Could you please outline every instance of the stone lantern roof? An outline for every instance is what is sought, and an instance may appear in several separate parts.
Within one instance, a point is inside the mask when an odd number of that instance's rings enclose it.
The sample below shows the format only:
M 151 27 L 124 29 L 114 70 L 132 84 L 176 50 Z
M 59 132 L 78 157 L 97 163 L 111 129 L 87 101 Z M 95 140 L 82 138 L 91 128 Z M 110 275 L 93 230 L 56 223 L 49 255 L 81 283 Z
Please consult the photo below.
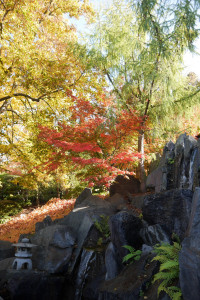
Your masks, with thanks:
M 27 248 L 32 248 L 37 246 L 38 245 L 31 244 L 28 238 L 23 238 L 21 242 L 14 244 L 11 245 L 14 246 L 18 248 L 18 247 Z

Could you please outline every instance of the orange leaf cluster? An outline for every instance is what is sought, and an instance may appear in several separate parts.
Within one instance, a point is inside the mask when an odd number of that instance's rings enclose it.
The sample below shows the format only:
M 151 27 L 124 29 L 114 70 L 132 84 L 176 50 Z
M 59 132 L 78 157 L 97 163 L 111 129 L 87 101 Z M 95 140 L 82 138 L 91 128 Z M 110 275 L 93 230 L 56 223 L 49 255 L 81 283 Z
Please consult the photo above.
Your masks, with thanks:
M 94 184 L 108 186 L 116 175 L 125 173 L 132 174 L 141 156 L 137 149 L 137 143 L 138 131 L 143 129 L 143 118 L 140 117 L 135 110 L 131 109 L 127 110 L 123 109 L 119 110 L 113 100 L 109 98 L 103 97 L 101 102 L 95 100 L 87 101 L 74 96 L 75 100 L 71 108 L 71 114 L 66 123 L 59 124 L 56 130 L 43 126 L 39 126 L 40 131 L 39 138 L 52 147 L 52 153 L 47 162 L 42 167 L 49 172 L 52 172 L 65 162 L 69 162 L 75 168 L 81 170 L 85 170 L 85 179 L 91 187 Z
M 12 242 L 17 242 L 21 234 L 34 233 L 35 229 L 35 224 L 42 221 L 48 214 L 52 220 L 58 219 L 63 217 L 71 212 L 74 206 L 75 199 L 68 200 L 56 198 L 52 198 L 44 205 L 34 210 L 28 214 L 22 214 L 18 217 L 12 219 L 4 224 L 0 225 L 0 240 L 4 240 Z

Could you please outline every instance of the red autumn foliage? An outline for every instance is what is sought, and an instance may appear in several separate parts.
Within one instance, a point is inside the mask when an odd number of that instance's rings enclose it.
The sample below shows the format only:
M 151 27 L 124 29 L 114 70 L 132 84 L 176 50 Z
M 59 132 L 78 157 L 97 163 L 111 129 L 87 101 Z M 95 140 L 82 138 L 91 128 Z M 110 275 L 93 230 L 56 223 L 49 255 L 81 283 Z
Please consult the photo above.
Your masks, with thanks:
M 52 146 L 52 153 L 47 162 L 43 167 L 50 172 L 53 171 L 66 161 L 70 162 L 78 170 L 84 170 L 86 175 L 84 179 L 91 185 L 93 184 L 109 186 L 110 182 L 114 179 L 116 175 L 127 173 L 132 174 L 141 155 L 137 150 L 137 146 L 136 142 L 139 130 L 143 129 L 141 125 L 143 120 L 133 109 L 125 110 L 119 110 L 116 106 L 111 98 L 107 99 L 103 94 L 101 103 L 94 100 L 90 102 L 73 96 L 74 103 L 71 109 L 71 115 L 65 124 L 59 124 L 57 129 L 51 129 L 43 126 L 39 126 L 40 131 L 39 138 L 48 144 Z
M 58 219 L 63 217 L 69 213 L 74 207 L 75 199 L 67 200 L 62 200 L 58 198 L 52 198 L 44 205 L 38 208 L 27 214 L 22 214 L 18 217 L 13 218 L 9 221 L 4 224 L 0 225 L 0 240 L 4 240 L 12 242 L 17 242 L 21 234 L 34 233 L 35 229 L 35 224 L 42 221 L 48 214 L 52 220 Z

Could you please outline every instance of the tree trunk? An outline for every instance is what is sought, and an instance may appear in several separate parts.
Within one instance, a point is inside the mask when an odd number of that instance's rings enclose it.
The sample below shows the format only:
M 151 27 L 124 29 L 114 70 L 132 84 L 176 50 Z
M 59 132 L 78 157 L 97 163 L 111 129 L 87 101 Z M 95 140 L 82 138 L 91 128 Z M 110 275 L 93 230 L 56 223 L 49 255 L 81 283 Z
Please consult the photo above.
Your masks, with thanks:
M 139 163 L 138 169 L 139 173 L 139 177 L 141 184 L 141 192 L 145 192 L 146 190 L 146 186 L 145 181 L 146 183 L 146 177 L 144 165 L 144 131 L 142 130 L 139 131 L 138 140 L 138 151 L 142 156 Z
M 36 205 L 39 206 L 40 205 L 39 198 L 39 188 L 37 188 L 36 193 Z

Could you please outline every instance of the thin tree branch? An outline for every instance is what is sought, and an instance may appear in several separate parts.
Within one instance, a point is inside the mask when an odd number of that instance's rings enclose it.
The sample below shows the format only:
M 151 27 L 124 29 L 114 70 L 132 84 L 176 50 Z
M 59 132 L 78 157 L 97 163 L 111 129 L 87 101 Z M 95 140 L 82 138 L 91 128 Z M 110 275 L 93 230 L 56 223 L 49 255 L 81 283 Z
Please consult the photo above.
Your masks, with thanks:
M 14 93 L 11 95 L 5 96 L 1 98 L 0 97 L 0 102 L 10 99 L 14 97 L 21 97 L 19 96 L 26 98 L 27 98 L 34 102 L 40 102 L 40 100 L 41 100 L 45 97 L 49 95 L 57 92 L 61 90 L 62 89 L 57 89 L 53 91 L 52 92 L 46 93 L 42 95 L 37 98 L 35 98 L 27 94 L 23 93 Z

